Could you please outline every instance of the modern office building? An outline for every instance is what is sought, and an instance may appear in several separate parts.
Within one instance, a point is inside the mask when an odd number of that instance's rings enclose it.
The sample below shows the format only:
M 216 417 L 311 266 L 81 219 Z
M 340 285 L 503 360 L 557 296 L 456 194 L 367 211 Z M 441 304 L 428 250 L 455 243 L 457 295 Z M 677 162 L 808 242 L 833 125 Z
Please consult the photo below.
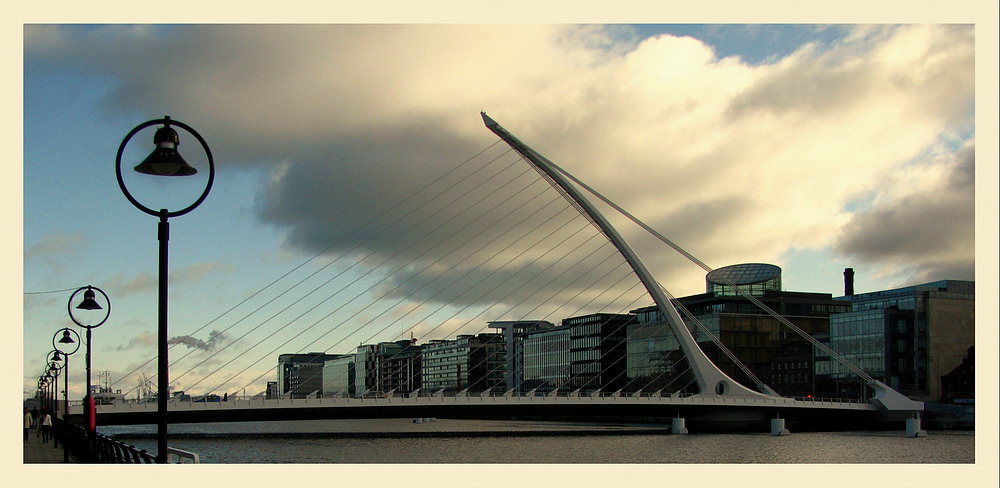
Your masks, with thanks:
M 363 395 L 375 393 L 386 393 L 391 391 L 405 393 L 411 392 L 421 388 L 420 377 L 421 346 L 416 345 L 414 340 L 401 340 L 393 342 L 384 342 L 376 344 L 364 344 L 357 347 L 355 355 L 355 383 L 356 395 Z
M 545 392 L 556 390 L 569 391 L 570 369 L 570 326 L 562 325 L 557 327 L 529 332 L 523 338 L 524 358 L 523 381 L 517 389 L 519 391 L 530 391 L 534 390 Z
M 505 356 L 505 390 L 512 390 L 519 391 L 524 382 L 524 339 L 528 333 L 550 329 L 556 327 L 553 323 L 542 320 L 522 320 L 520 321 L 494 321 L 487 323 L 491 328 L 497 329 L 503 337 Z
M 637 320 L 634 314 L 614 314 L 598 313 L 588 315 L 564 319 L 561 324 L 569 327 L 570 335 L 570 369 L 571 379 L 569 385 L 571 389 L 581 389 L 587 391 L 616 391 L 623 388 L 627 382 L 626 367 L 626 345 L 625 340 L 628 326 Z
M 294 398 L 303 398 L 323 395 L 323 366 L 326 361 L 342 357 L 342 355 L 321 353 L 299 353 L 297 354 L 285 354 L 279 355 L 277 368 L 279 395 Z
M 493 333 L 483 333 L 476 335 L 459 335 L 455 340 L 435 340 L 423 345 L 421 362 L 422 374 L 422 389 L 433 392 L 443 391 L 456 392 L 464 391 L 479 392 L 503 388 L 506 382 L 505 377 L 505 344 L 502 335 Z
M 353 397 L 356 393 L 356 389 L 355 354 L 347 354 L 339 358 L 331 360 L 325 362 L 323 368 L 323 397 L 340 396 Z
M 767 384 L 772 372 L 773 362 L 783 354 L 809 347 L 809 342 L 737 291 L 737 286 L 811 336 L 828 333 L 830 314 L 850 310 L 844 302 L 834 300 L 831 294 L 791 292 L 781 290 L 781 268 L 770 264 L 750 263 L 719 268 L 706 275 L 706 293 L 679 298 L 680 312 L 687 326 L 706 355 L 725 373 L 748 388 L 758 389 L 757 382 L 749 375 L 723 350 L 723 346 L 760 381 Z M 656 306 L 634 310 L 637 320 L 628 332 L 629 391 L 665 389 L 669 391 L 692 392 L 693 380 L 676 340 Z M 789 393 L 770 385 L 780 394 L 806 393 L 812 386 L 812 377 L 782 373 L 782 385 Z M 807 369 L 806 365 L 798 364 L 796 368 Z
M 839 355 L 854 363 L 874 378 L 917 400 L 936 402 L 942 399 L 942 378 L 960 366 L 975 342 L 975 283 L 970 281 L 944 280 L 902 288 L 859 294 L 849 294 L 837 300 L 850 305 L 850 311 L 832 316 L 830 320 L 829 347 Z M 816 364 L 816 383 L 821 395 L 854 397 L 865 394 L 859 383 L 846 367 L 817 351 Z
M 518 391 L 529 391 L 535 389 L 539 391 L 572 391 L 576 390 L 591 391 L 616 391 L 623 388 L 627 382 L 625 338 L 629 324 L 635 321 L 635 315 L 598 313 L 564 319 L 560 326 L 540 328 L 526 332 L 523 338 L 523 381 Z

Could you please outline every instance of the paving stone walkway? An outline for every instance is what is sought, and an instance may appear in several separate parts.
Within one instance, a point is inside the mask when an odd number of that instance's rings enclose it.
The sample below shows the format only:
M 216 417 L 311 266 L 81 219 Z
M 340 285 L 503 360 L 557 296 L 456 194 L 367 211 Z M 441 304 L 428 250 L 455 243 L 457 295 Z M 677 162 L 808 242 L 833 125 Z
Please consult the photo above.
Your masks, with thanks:
M 24 444 L 23 463 L 27 464 L 40 463 L 64 463 L 64 451 L 63 446 L 60 442 L 58 449 L 51 438 L 47 443 L 43 443 L 41 437 L 37 435 L 37 431 L 33 429 L 29 431 L 29 438 Z M 69 463 L 78 463 L 79 461 L 71 454 L 69 458 Z

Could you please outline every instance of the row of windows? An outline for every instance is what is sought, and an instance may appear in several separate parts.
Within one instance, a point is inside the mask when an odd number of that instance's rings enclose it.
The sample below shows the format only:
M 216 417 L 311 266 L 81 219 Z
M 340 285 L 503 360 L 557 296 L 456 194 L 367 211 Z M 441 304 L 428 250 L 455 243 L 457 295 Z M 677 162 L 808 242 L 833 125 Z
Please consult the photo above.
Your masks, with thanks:
M 578 351 L 572 353 L 572 361 L 579 361 L 596 360 L 601 358 L 602 356 L 599 350 L 588 350 L 584 351 Z
M 597 348 L 601 343 L 601 337 L 590 337 L 576 338 L 571 341 L 570 345 L 571 349 L 582 349 Z

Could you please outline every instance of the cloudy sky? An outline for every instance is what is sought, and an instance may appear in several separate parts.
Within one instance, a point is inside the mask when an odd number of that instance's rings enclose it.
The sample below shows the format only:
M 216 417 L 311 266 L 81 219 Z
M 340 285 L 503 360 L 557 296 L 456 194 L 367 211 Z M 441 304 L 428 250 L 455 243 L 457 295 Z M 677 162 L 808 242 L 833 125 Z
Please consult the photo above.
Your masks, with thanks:
M 318 333 L 329 326 L 325 314 L 347 302 L 323 290 L 302 300 L 254 295 L 287 273 L 290 280 L 322 280 L 334 268 L 341 279 L 366 284 L 358 299 L 399 298 L 407 311 L 447 302 L 439 332 L 422 323 L 416 330 L 425 340 L 477 329 L 493 318 L 461 307 L 485 300 L 435 283 L 422 269 L 459 269 L 470 276 L 515 274 L 495 263 L 474 267 L 460 255 L 431 255 L 406 237 L 420 218 L 437 219 L 451 235 L 480 237 L 462 241 L 471 254 L 508 256 L 552 279 L 552 293 L 575 297 L 592 282 L 554 276 L 560 252 L 543 253 L 533 240 L 521 256 L 479 228 L 471 207 L 494 198 L 492 216 L 520 190 L 535 196 L 531 174 L 487 178 L 510 193 L 486 197 L 478 187 L 465 202 L 436 213 L 405 203 L 414 214 L 384 224 L 385 234 L 361 229 L 425 186 L 444 183 L 452 169 L 470 158 L 491 172 L 511 161 L 479 118 L 482 110 L 529 145 L 712 266 L 761 261 L 783 267 L 785 290 L 843 294 L 843 268 L 854 267 L 858 293 L 946 279 L 976 279 L 976 221 L 975 28 L 970 25 L 85 25 L 39 25 L 23 29 L 23 302 L 25 391 L 35 382 L 55 330 L 70 325 L 64 308 L 72 290 L 91 283 L 107 291 L 114 304 L 113 320 L 95 331 L 95 370 L 109 371 L 118 388 L 131 391 L 139 374 L 153 375 L 155 350 L 156 220 L 134 209 L 120 192 L 113 173 L 115 154 L 124 136 L 137 124 L 168 115 L 195 128 L 208 141 L 218 169 L 211 195 L 195 212 L 171 220 L 171 357 L 189 360 L 170 369 L 180 388 L 260 391 L 271 377 L 277 353 L 308 351 L 348 352 L 359 342 L 410 333 L 391 322 L 395 335 Z M 673 296 L 703 292 L 704 272 L 630 227 L 621 230 Z M 205 171 L 180 185 L 126 176 L 132 192 L 151 196 L 149 206 L 171 208 L 201 191 Z M 526 221 L 558 208 L 542 194 L 510 212 Z M 617 280 L 610 263 L 605 291 L 622 290 L 622 306 L 650 304 Z M 137 160 L 151 149 L 151 130 L 133 138 L 125 157 Z M 181 130 L 181 151 L 193 164 L 205 161 L 196 139 Z M 378 266 L 382 259 L 403 259 L 399 274 Z M 557 239 L 561 244 L 585 247 L 587 235 Z M 201 381 L 218 368 L 241 373 L 230 381 L 220 375 Z M 311 342 L 289 343 L 298 333 L 317 337 Z M 537 221 L 541 229 L 554 230 L 562 221 Z M 298 321 L 298 329 L 269 328 Z

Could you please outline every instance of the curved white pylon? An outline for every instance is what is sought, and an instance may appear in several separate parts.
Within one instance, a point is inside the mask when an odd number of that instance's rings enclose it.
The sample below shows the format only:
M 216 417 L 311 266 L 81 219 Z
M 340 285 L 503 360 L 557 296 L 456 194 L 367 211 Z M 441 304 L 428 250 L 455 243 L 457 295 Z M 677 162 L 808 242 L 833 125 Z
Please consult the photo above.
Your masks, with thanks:
M 766 397 L 770 396 L 749 389 L 727 376 L 704 354 L 683 322 L 679 314 L 645 266 L 634 252 L 604 217 L 578 190 L 567 182 L 553 163 L 520 141 L 483 112 L 482 117 L 487 127 L 545 175 L 554 184 L 564 191 L 592 221 L 619 251 L 637 275 L 666 319 L 691 367 L 701 395 L 750 396 Z

